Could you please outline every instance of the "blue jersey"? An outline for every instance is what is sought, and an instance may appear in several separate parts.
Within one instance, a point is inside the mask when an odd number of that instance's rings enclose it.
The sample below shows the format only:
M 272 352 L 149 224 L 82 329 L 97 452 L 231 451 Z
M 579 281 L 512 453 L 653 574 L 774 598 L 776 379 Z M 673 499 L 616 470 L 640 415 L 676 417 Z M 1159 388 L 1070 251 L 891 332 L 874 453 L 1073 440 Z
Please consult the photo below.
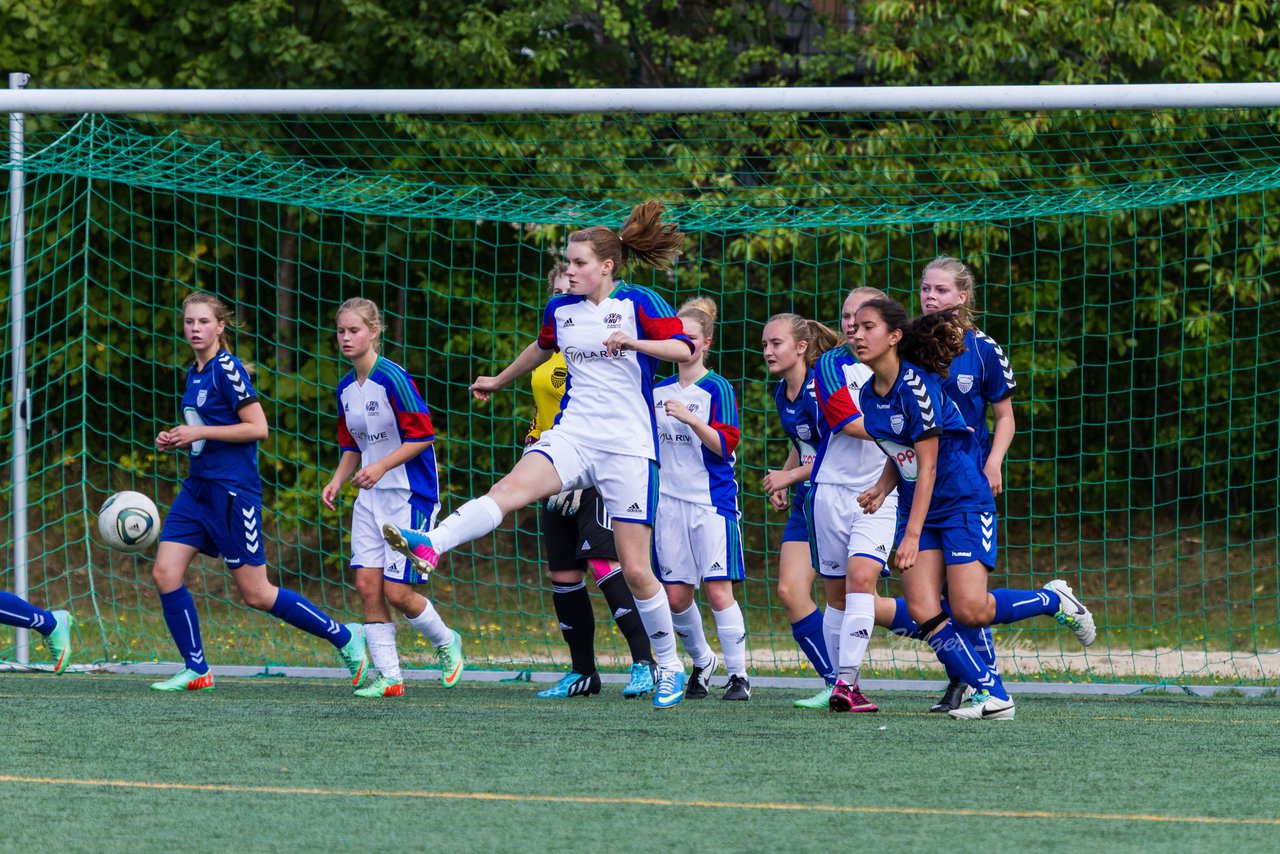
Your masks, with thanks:
M 994 512 L 995 504 L 988 481 L 982 473 L 977 442 L 955 403 L 945 394 L 937 377 L 907 362 L 902 362 L 898 377 L 889 393 L 882 397 L 876 393 L 874 379 L 861 386 L 859 401 L 865 428 L 884 452 L 896 463 L 899 473 L 899 518 L 906 519 L 910 514 L 918 473 L 918 463 L 914 447 L 918 441 L 931 437 L 939 438 L 936 477 L 926 522 L 934 523 L 958 513 L 973 512 Z
M 965 334 L 965 351 L 952 362 L 947 379 L 942 382 L 943 389 L 956 404 L 969 427 L 973 429 L 984 460 L 990 451 L 990 434 L 987 426 L 986 411 L 988 405 L 1007 399 L 1016 390 L 1016 382 L 1008 358 L 998 343 L 980 331 L 968 330 Z
M 811 465 L 815 462 L 818 448 L 826 429 L 818 402 L 813 371 L 810 367 L 797 399 L 793 401 L 787 397 L 787 383 L 785 379 L 778 382 L 774 388 L 774 401 L 783 431 L 796 451 L 800 466 Z M 796 485 L 794 503 L 803 503 L 811 484 L 807 481 Z
M 222 350 L 201 369 L 194 363 L 188 370 L 182 404 L 184 423 L 195 426 L 229 426 L 241 423 L 239 410 L 258 399 L 247 370 L 237 358 Z M 257 442 L 232 443 L 209 439 L 195 442 L 189 448 L 190 464 L 189 477 L 216 482 L 227 490 L 248 492 L 260 496 L 262 489 L 256 456 Z

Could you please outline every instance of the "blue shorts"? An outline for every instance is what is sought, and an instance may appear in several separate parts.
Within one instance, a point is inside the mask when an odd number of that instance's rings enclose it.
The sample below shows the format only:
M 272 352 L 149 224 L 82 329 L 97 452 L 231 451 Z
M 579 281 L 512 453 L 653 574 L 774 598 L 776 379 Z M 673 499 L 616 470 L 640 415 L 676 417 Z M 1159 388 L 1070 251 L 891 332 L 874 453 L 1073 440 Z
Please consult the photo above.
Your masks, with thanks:
M 804 504 L 805 498 L 797 494 L 793 499 L 791 510 L 783 533 L 782 542 L 810 542 L 807 515 Z
M 258 566 L 266 563 L 261 521 L 261 495 L 234 492 L 209 481 L 187 478 L 164 522 L 159 540 L 189 545 L 210 556 L 221 556 L 229 569 L 237 569 L 243 566 Z
M 990 571 L 994 570 L 997 547 L 996 517 L 994 512 L 966 512 L 953 515 L 934 522 L 926 522 L 920 538 L 919 551 L 941 550 L 946 566 L 964 565 L 978 560 Z M 895 544 L 900 543 L 905 531 L 907 515 L 900 513 L 895 536 Z

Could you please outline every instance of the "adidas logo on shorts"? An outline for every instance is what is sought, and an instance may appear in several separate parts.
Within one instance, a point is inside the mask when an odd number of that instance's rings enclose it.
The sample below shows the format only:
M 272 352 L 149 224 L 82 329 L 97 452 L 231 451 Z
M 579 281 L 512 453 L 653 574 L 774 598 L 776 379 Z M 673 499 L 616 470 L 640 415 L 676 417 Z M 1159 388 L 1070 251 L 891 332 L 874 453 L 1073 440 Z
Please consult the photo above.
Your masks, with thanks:
M 581 551 L 589 551 L 591 548 L 591 544 L 589 540 L 585 539 L 580 547 Z
M 642 511 L 638 503 L 634 503 L 628 508 L 627 512 L 632 513 L 638 513 Z
M 883 554 L 887 554 L 887 549 L 884 544 L 880 544 L 876 546 L 876 552 Z
M 724 570 L 722 566 L 718 561 L 710 567 L 710 572 L 719 572 Z

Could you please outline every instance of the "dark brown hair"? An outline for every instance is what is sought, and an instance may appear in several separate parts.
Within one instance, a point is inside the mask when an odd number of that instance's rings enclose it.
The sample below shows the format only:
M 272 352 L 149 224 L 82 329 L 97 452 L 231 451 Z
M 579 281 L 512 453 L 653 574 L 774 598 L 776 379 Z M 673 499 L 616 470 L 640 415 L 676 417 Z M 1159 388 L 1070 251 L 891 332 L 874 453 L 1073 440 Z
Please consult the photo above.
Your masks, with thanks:
M 891 331 L 900 331 L 904 334 L 897 347 L 899 357 L 945 379 L 951 362 L 965 350 L 964 338 L 965 326 L 955 312 L 945 310 L 911 320 L 902 305 L 891 299 L 874 299 L 863 303 L 862 308 L 875 310 Z

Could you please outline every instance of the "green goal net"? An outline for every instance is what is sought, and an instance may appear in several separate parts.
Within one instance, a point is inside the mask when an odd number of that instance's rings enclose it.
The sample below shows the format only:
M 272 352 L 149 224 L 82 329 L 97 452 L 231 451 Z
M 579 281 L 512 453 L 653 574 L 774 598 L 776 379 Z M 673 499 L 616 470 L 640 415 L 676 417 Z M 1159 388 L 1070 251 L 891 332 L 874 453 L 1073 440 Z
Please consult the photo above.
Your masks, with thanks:
M 535 334 L 549 271 L 572 227 L 620 224 L 633 203 L 659 197 L 689 237 L 676 271 L 635 277 L 676 303 L 696 293 L 716 297 L 722 310 L 713 364 L 739 392 L 743 437 L 738 466 L 748 579 L 741 587 L 754 673 L 807 673 L 774 590 L 784 515 L 768 510 L 760 480 L 787 457 L 759 350 L 763 321 L 786 310 L 835 324 L 845 291 L 874 284 L 913 307 L 920 270 L 938 253 L 961 257 L 977 271 L 982 328 L 1006 347 L 1020 385 L 1013 404 L 1019 428 L 1006 465 L 996 583 L 1031 588 L 1063 576 L 1097 611 L 1100 639 L 1086 654 L 1050 619 L 996 631 L 1002 670 L 1015 678 L 1274 683 L 1280 668 L 1277 501 L 1280 496 L 1280 129 L 1274 112 L 1208 111 L 843 116 L 831 114 L 511 116 L 26 116 L 28 378 L 31 390 L 29 549 L 30 598 L 75 612 L 80 662 L 175 661 L 144 557 L 111 552 L 96 539 L 95 512 L 108 493 L 128 487 L 153 495 L 164 512 L 176 496 L 186 461 L 154 450 L 154 434 L 175 422 L 188 349 L 181 337 L 179 303 L 194 288 L 216 293 L 235 306 L 245 327 L 232 337 L 237 354 L 252 365 L 273 432 L 260 448 L 269 569 L 341 619 L 359 619 L 359 603 L 345 564 L 352 486 L 334 513 L 318 497 L 337 459 L 334 386 L 346 369 L 333 339 L 334 309 L 357 294 L 377 300 L 389 319 L 386 353 L 413 373 L 434 415 L 444 511 L 482 493 L 516 461 L 533 406 L 526 382 L 480 406 L 466 392 L 471 378 L 503 367 Z M 424 590 L 464 639 L 474 667 L 553 669 L 567 664 L 540 555 L 537 515 L 531 507 L 511 516 L 496 533 L 450 555 Z M 199 559 L 189 572 L 211 664 L 335 665 L 330 648 L 239 603 L 221 562 Z M 876 639 L 866 672 L 881 678 L 939 674 L 933 655 L 917 642 Z M 599 596 L 597 642 L 604 666 L 623 667 L 626 651 Z M 400 633 L 407 665 L 429 666 L 433 650 Z M 2 539 L 13 549 L 12 486 L 5 477 Z M 0 435 L 12 447 L 12 402 L 7 395 Z M 14 658 L 13 632 L 0 626 L 0 658 Z M 4 332 L 5 383 L 13 341 Z

